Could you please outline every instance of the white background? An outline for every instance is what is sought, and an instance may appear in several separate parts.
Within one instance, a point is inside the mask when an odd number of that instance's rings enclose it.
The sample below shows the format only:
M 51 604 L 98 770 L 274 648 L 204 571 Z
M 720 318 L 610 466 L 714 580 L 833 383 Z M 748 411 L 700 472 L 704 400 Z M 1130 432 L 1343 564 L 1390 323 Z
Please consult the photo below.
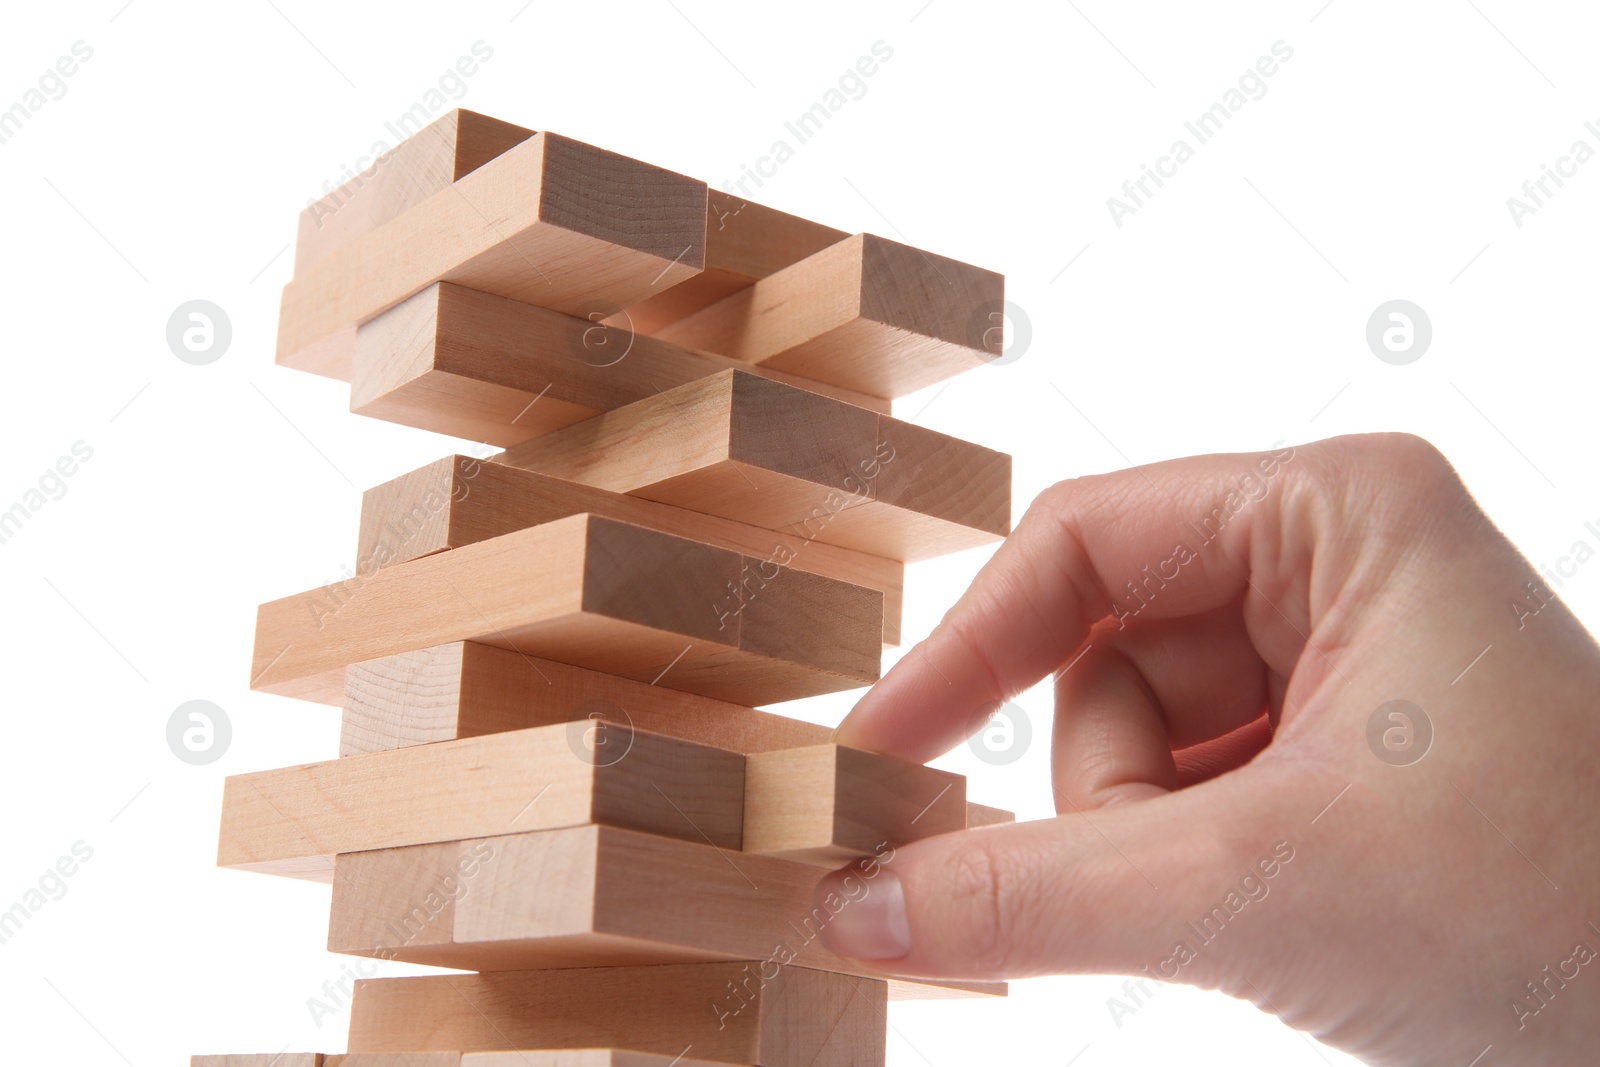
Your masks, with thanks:
M 1487 509 L 1536 563 L 1552 563 L 1600 517 L 1594 482 L 1594 240 L 1600 161 L 1583 169 L 1519 230 L 1505 201 L 1578 139 L 1600 111 L 1592 49 L 1599 25 L 1584 5 L 1344 0 L 1215 5 L 932 3 L 761 5 L 682 0 L 338 6 L 302 0 L 8 5 L 0 41 L 0 107 L 9 107 L 79 39 L 94 55 L 0 152 L 6 361 L 0 511 L 81 439 L 94 455 L 0 552 L 9 732 L 0 910 L 12 905 L 79 839 L 94 855 L 0 952 L 5 1059 L 150 1067 L 203 1051 L 341 1050 L 346 1014 L 314 1026 L 305 1003 L 343 964 L 324 952 L 327 887 L 212 868 L 222 777 L 336 754 L 337 711 L 247 690 L 255 605 L 333 579 L 353 561 L 359 490 L 463 447 L 461 443 L 348 415 L 344 386 L 272 366 L 278 291 L 290 275 L 295 215 L 481 39 L 494 51 L 454 104 L 569 135 L 721 184 L 757 157 L 880 39 L 894 57 L 753 199 L 851 231 L 870 230 L 1003 272 L 1033 334 L 1020 358 L 896 403 L 899 416 L 1015 454 L 1017 511 L 1050 481 L 1180 455 L 1390 428 L 1425 434 L 1453 458 Z M 1078 978 L 1016 983 L 1010 1000 L 893 1007 L 891 1064 L 1302 1064 L 1350 1062 L 1228 998 L 1170 986 L 1118 1027 L 1106 1007 L 1121 980 Z M 1295 50 L 1266 87 L 1139 212 L 1115 226 L 1105 204 L 1280 39 Z M 1048 816 L 1046 692 L 1021 699 L 1037 727 L 1034 750 L 1010 769 L 984 766 L 963 750 L 940 762 L 970 775 L 974 798 Z M 1393 297 L 1417 301 L 1433 319 L 1433 347 L 1408 367 L 1380 363 L 1363 340 L 1371 310 Z M 193 297 L 218 302 L 233 321 L 232 348 L 210 367 L 181 364 L 164 342 L 168 314 Z M 231 750 L 207 768 L 182 764 L 165 745 L 168 714 L 194 697 L 218 702 L 234 723 Z M 925 634 L 987 555 L 978 551 L 910 568 L 906 632 Z M 1591 627 L 1600 616 L 1600 563 L 1560 590 Z M 850 706 L 847 693 L 793 712 L 833 722 Z

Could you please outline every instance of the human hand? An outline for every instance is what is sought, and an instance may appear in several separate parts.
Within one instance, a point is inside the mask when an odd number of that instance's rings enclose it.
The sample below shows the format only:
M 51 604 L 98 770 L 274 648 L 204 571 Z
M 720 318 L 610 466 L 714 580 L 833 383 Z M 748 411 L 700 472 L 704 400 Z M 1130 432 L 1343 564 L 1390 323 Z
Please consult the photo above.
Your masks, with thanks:
M 965 740 L 1006 699 L 1057 672 L 1052 766 L 1057 818 L 939 836 L 899 847 L 864 897 L 836 915 L 822 936 L 833 950 L 895 975 L 975 980 L 1071 973 L 1123 974 L 1223 990 L 1373 1064 L 1592 1063 L 1600 1011 L 1600 647 L 1481 512 L 1444 458 L 1428 443 L 1401 434 L 1340 438 L 1265 454 L 1192 457 L 1058 484 L 1041 495 L 955 607 L 861 699 L 836 733 L 837 742 L 922 762 Z M 838 891 L 849 868 L 824 878 L 817 894 Z M 1423 709 L 1392 719 L 1396 699 Z

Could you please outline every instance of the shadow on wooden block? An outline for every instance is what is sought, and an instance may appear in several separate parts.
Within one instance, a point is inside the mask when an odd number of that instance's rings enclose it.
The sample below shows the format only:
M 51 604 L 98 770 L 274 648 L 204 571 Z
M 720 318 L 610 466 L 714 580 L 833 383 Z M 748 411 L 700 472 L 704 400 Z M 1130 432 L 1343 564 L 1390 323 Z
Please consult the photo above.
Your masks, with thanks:
M 753 754 L 747 758 L 743 851 L 832 869 L 910 841 L 964 829 L 967 825 L 966 783 L 963 776 L 833 744 L 823 744 L 797 749 Z
M 1010 456 L 742 371 L 727 371 L 519 444 L 494 457 L 497 462 L 863 552 L 908 562 L 995 542 L 1010 532 Z
M 343 703 L 346 668 L 355 663 L 456 641 L 473 641 L 749 706 L 867 685 L 877 679 L 882 636 L 882 595 L 876 591 L 782 567 L 754 593 L 744 587 L 750 561 L 736 552 L 581 513 L 443 553 L 371 571 L 333 589 L 315 590 L 262 605 L 258 614 L 252 688 L 333 704 Z M 774 641 L 772 618 L 808 616 L 828 612 L 829 628 L 800 642 Z

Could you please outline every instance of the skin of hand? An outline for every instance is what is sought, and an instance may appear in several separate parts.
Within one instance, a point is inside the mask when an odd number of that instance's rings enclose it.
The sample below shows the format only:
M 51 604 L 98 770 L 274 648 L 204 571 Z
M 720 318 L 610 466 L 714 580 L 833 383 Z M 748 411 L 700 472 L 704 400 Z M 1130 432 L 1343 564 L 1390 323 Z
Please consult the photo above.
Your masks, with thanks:
M 1396 434 L 1339 438 L 1271 452 L 1186 458 L 1057 484 L 1041 494 L 954 608 L 859 701 L 835 734 L 836 742 L 923 763 L 964 741 L 1007 699 L 1055 673 L 1052 757 L 1056 818 L 951 833 L 899 846 L 861 889 L 861 864 L 824 877 L 817 900 L 849 898 L 822 933 L 830 949 L 890 975 L 994 980 L 1053 974 L 1122 974 L 1225 991 L 1375 1066 L 1593 1063 L 1600 1015 L 1600 647 L 1482 512 L 1443 455 L 1422 439 Z

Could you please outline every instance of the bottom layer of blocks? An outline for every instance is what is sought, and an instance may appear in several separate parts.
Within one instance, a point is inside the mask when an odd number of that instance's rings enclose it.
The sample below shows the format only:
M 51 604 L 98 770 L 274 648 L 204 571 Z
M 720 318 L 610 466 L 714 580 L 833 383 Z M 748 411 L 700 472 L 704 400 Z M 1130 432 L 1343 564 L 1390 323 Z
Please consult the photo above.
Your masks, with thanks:
M 729 962 L 637 967 L 580 968 L 363 980 L 355 984 L 348 1053 L 269 1056 L 195 1056 L 191 1067 L 512 1067 L 688 1067 L 735 1064 L 762 1067 L 872 1067 L 883 1064 L 887 1025 L 887 985 L 881 981 L 797 967 Z

